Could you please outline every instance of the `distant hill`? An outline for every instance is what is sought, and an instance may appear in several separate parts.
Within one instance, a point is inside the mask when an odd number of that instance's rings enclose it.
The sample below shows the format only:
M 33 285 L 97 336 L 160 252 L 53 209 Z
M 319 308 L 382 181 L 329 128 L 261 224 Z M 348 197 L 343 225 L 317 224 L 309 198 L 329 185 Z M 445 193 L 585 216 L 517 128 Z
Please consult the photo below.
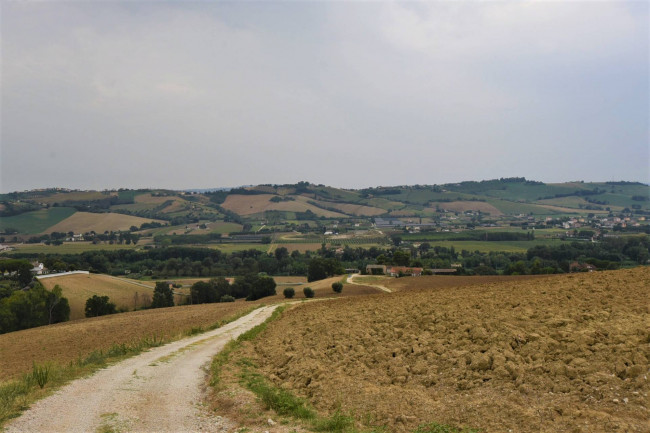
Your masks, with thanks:
M 149 223 L 169 229 L 158 229 L 155 234 L 176 233 L 207 234 L 212 232 L 227 235 L 222 228 L 211 230 L 205 223 L 237 223 L 233 227 L 246 231 L 246 227 L 262 226 L 282 222 L 299 224 L 310 221 L 370 219 L 374 217 L 431 218 L 442 212 L 476 212 L 495 218 L 513 215 L 530 215 L 535 217 L 619 213 L 624 211 L 640 215 L 650 214 L 650 186 L 636 182 L 573 182 L 548 184 L 523 178 L 504 178 L 482 181 L 470 181 L 440 185 L 425 185 L 385 186 L 355 190 L 301 182 L 294 184 L 201 189 L 188 191 L 150 190 L 85 191 L 53 189 L 0 194 L 0 230 L 5 236 L 46 234 L 59 230 L 81 233 L 94 228 L 88 221 L 96 219 L 104 222 L 98 229 L 105 231 L 120 231 L 132 228 L 150 230 Z M 118 214 L 137 218 L 128 221 L 124 218 L 98 218 L 99 214 Z M 97 216 L 87 218 L 79 217 L 90 213 Z

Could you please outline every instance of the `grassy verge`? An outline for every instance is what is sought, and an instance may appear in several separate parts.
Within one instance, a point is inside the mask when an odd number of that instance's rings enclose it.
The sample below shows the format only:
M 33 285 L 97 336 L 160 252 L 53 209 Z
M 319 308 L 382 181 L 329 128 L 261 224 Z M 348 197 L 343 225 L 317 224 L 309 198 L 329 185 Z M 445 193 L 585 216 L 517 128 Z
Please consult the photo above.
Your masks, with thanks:
M 233 357 L 238 359 L 234 362 L 239 383 L 255 394 L 266 410 L 272 410 L 281 417 L 290 418 L 301 423 L 305 429 L 316 432 L 349 433 L 384 433 L 388 431 L 385 426 L 368 426 L 361 428 L 356 427 L 354 415 L 346 413 L 339 408 L 329 416 L 322 416 L 304 399 L 296 396 L 287 390 L 277 387 L 257 371 L 258 366 L 251 360 L 247 358 L 236 357 L 236 351 L 241 348 L 243 342 L 255 340 L 267 327 L 269 323 L 279 318 L 282 314 L 286 307 L 277 308 L 269 318 L 263 323 L 242 334 L 236 339 L 229 342 L 219 354 L 214 357 L 211 366 L 211 376 L 210 385 L 216 389 L 225 389 L 226 385 L 221 377 L 225 366 L 231 362 Z M 448 425 L 433 422 L 421 425 L 412 433 L 478 433 L 476 429 L 463 429 Z
M 114 363 L 138 354 L 148 349 L 159 346 L 178 339 L 216 329 L 241 317 L 262 306 L 260 305 L 215 323 L 205 329 L 201 327 L 194 327 L 171 338 L 165 338 L 153 335 L 129 344 L 123 343 L 114 345 L 105 350 L 97 350 L 66 365 L 61 365 L 56 363 L 34 364 L 31 372 L 23 374 L 19 379 L 13 380 L 0 384 L 0 429 L 9 420 L 16 417 L 34 402 L 47 396 L 62 386 L 75 379 L 92 373 L 110 363 Z

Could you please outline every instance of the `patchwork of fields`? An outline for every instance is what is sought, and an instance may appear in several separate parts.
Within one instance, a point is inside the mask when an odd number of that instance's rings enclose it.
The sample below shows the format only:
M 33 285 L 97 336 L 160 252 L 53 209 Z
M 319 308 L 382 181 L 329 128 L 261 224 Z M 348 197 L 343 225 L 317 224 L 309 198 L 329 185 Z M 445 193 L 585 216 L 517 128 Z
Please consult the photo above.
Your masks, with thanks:
M 319 216 L 323 216 L 331 218 L 342 218 L 346 215 L 319 208 L 308 203 L 309 199 L 302 196 L 296 196 L 294 201 L 271 202 L 270 199 L 275 196 L 270 194 L 248 195 L 238 195 L 234 194 L 229 196 L 221 206 L 240 215 L 250 215 L 262 213 L 268 210 L 272 210 L 296 212 L 304 212 L 308 210 Z
M 97 233 L 104 233 L 104 231 L 117 231 L 119 230 L 128 231 L 131 226 L 138 227 L 144 223 L 154 222 L 165 223 L 165 221 L 114 213 L 100 213 L 76 212 L 71 216 L 48 228 L 48 232 L 56 231 L 66 233 L 70 231 L 77 233 L 83 233 L 93 231 Z

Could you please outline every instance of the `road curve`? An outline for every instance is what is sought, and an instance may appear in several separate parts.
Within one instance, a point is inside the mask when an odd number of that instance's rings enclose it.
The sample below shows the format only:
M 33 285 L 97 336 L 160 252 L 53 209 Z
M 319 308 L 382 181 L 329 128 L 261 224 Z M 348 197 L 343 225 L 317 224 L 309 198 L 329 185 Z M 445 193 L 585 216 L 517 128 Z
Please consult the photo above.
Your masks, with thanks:
M 393 291 L 388 288 L 384 286 L 376 284 L 366 283 L 358 283 L 354 281 L 355 277 L 359 276 L 359 274 L 352 274 L 347 278 L 347 282 L 351 284 L 364 286 L 373 287 L 388 293 L 390 293 Z
M 203 387 L 207 370 L 212 357 L 220 351 L 228 341 L 266 320 L 277 306 L 269 306 L 260 308 L 237 320 L 220 328 L 149 350 L 99 371 L 89 377 L 73 381 L 50 396 L 36 403 L 19 417 L 6 426 L 6 433 L 23 432 L 93 432 L 101 429 L 105 431 L 170 432 L 221 432 L 233 427 L 226 420 L 211 416 L 202 407 Z

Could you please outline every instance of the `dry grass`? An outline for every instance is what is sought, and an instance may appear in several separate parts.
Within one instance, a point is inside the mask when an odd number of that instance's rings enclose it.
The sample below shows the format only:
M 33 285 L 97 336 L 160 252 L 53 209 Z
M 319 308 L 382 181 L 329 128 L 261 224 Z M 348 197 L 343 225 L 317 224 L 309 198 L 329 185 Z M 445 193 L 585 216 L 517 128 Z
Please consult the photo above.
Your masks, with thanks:
M 128 230 L 132 226 L 139 226 L 144 223 L 154 221 L 162 223 L 167 223 L 164 221 L 138 217 L 114 213 L 100 213 L 76 212 L 76 213 L 48 229 L 48 232 L 67 232 L 72 231 L 76 233 L 83 233 L 93 231 L 100 233 L 107 231 Z
M 224 208 L 232 211 L 240 215 L 250 215 L 264 212 L 268 210 L 273 210 L 297 212 L 303 212 L 310 210 L 315 214 L 319 216 L 332 217 L 346 217 L 343 214 L 322 209 L 307 203 L 308 198 L 301 196 L 295 196 L 295 201 L 275 202 L 269 200 L 274 196 L 270 194 L 261 194 L 259 195 L 229 195 L 222 205 Z
M 550 205 L 536 204 L 541 208 L 563 213 L 582 213 L 586 211 L 574 208 L 557 206 Z M 588 212 L 598 214 L 606 214 L 609 212 L 605 210 L 591 210 Z
M 167 201 L 175 198 L 176 197 L 160 196 L 154 196 L 150 193 L 146 193 L 138 195 L 134 198 L 135 203 L 160 204 L 161 204 Z
M 550 276 L 534 275 L 512 276 L 450 276 L 436 275 L 434 276 L 406 277 L 400 278 L 390 278 L 384 281 L 383 285 L 396 292 L 401 291 L 411 291 L 424 289 L 431 290 L 467 286 L 474 286 L 483 284 L 500 283 L 510 283 L 535 279 L 546 279 Z
M 323 206 L 331 208 L 337 209 L 344 213 L 359 216 L 375 216 L 380 215 L 386 213 L 385 209 L 363 205 L 344 203 L 336 203 L 324 201 L 315 201 Z
M 453 202 L 443 202 L 439 203 L 439 207 L 443 209 L 455 212 L 476 211 L 480 211 L 486 213 L 488 213 L 493 216 L 499 216 L 504 214 L 501 211 L 492 205 L 488 203 L 479 201 L 455 201 Z M 436 211 L 435 207 L 426 209 L 426 210 L 431 211 Z
M 66 364 L 97 350 L 105 350 L 116 344 L 129 344 L 151 336 L 170 338 L 183 333 L 193 328 L 206 328 L 235 315 L 242 313 L 259 304 L 259 302 L 238 301 L 233 303 L 207 304 L 140 311 L 80 320 L 36 328 L 0 335 L 0 382 L 15 378 L 31 370 L 33 362 L 40 364 L 47 362 Z
M 42 197 L 34 199 L 41 203 L 49 203 L 49 204 L 57 202 L 74 201 L 88 201 L 105 199 L 106 198 L 117 195 L 117 193 L 104 194 L 104 193 L 97 191 L 75 191 L 77 192 L 63 193 L 57 193 L 47 197 Z
M 140 307 L 143 305 L 141 299 L 143 294 L 147 294 L 150 300 L 153 295 L 153 289 L 155 282 L 151 282 L 151 288 L 148 289 L 130 282 L 128 280 L 116 278 L 106 275 L 96 274 L 78 275 L 72 275 L 42 279 L 42 284 L 50 291 L 57 283 L 63 290 L 63 294 L 69 301 L 71 311 L 70 320 L 84 319 L 85 315 L 85 306 L 86 300 L 94 295 L 103 296 L 108 296 L 111 302 L 115 303 L 118 308 L 124 308 L 128 310 L 133 310 L 135 306 L 134 296 L 138 292 L 140 299 Z

